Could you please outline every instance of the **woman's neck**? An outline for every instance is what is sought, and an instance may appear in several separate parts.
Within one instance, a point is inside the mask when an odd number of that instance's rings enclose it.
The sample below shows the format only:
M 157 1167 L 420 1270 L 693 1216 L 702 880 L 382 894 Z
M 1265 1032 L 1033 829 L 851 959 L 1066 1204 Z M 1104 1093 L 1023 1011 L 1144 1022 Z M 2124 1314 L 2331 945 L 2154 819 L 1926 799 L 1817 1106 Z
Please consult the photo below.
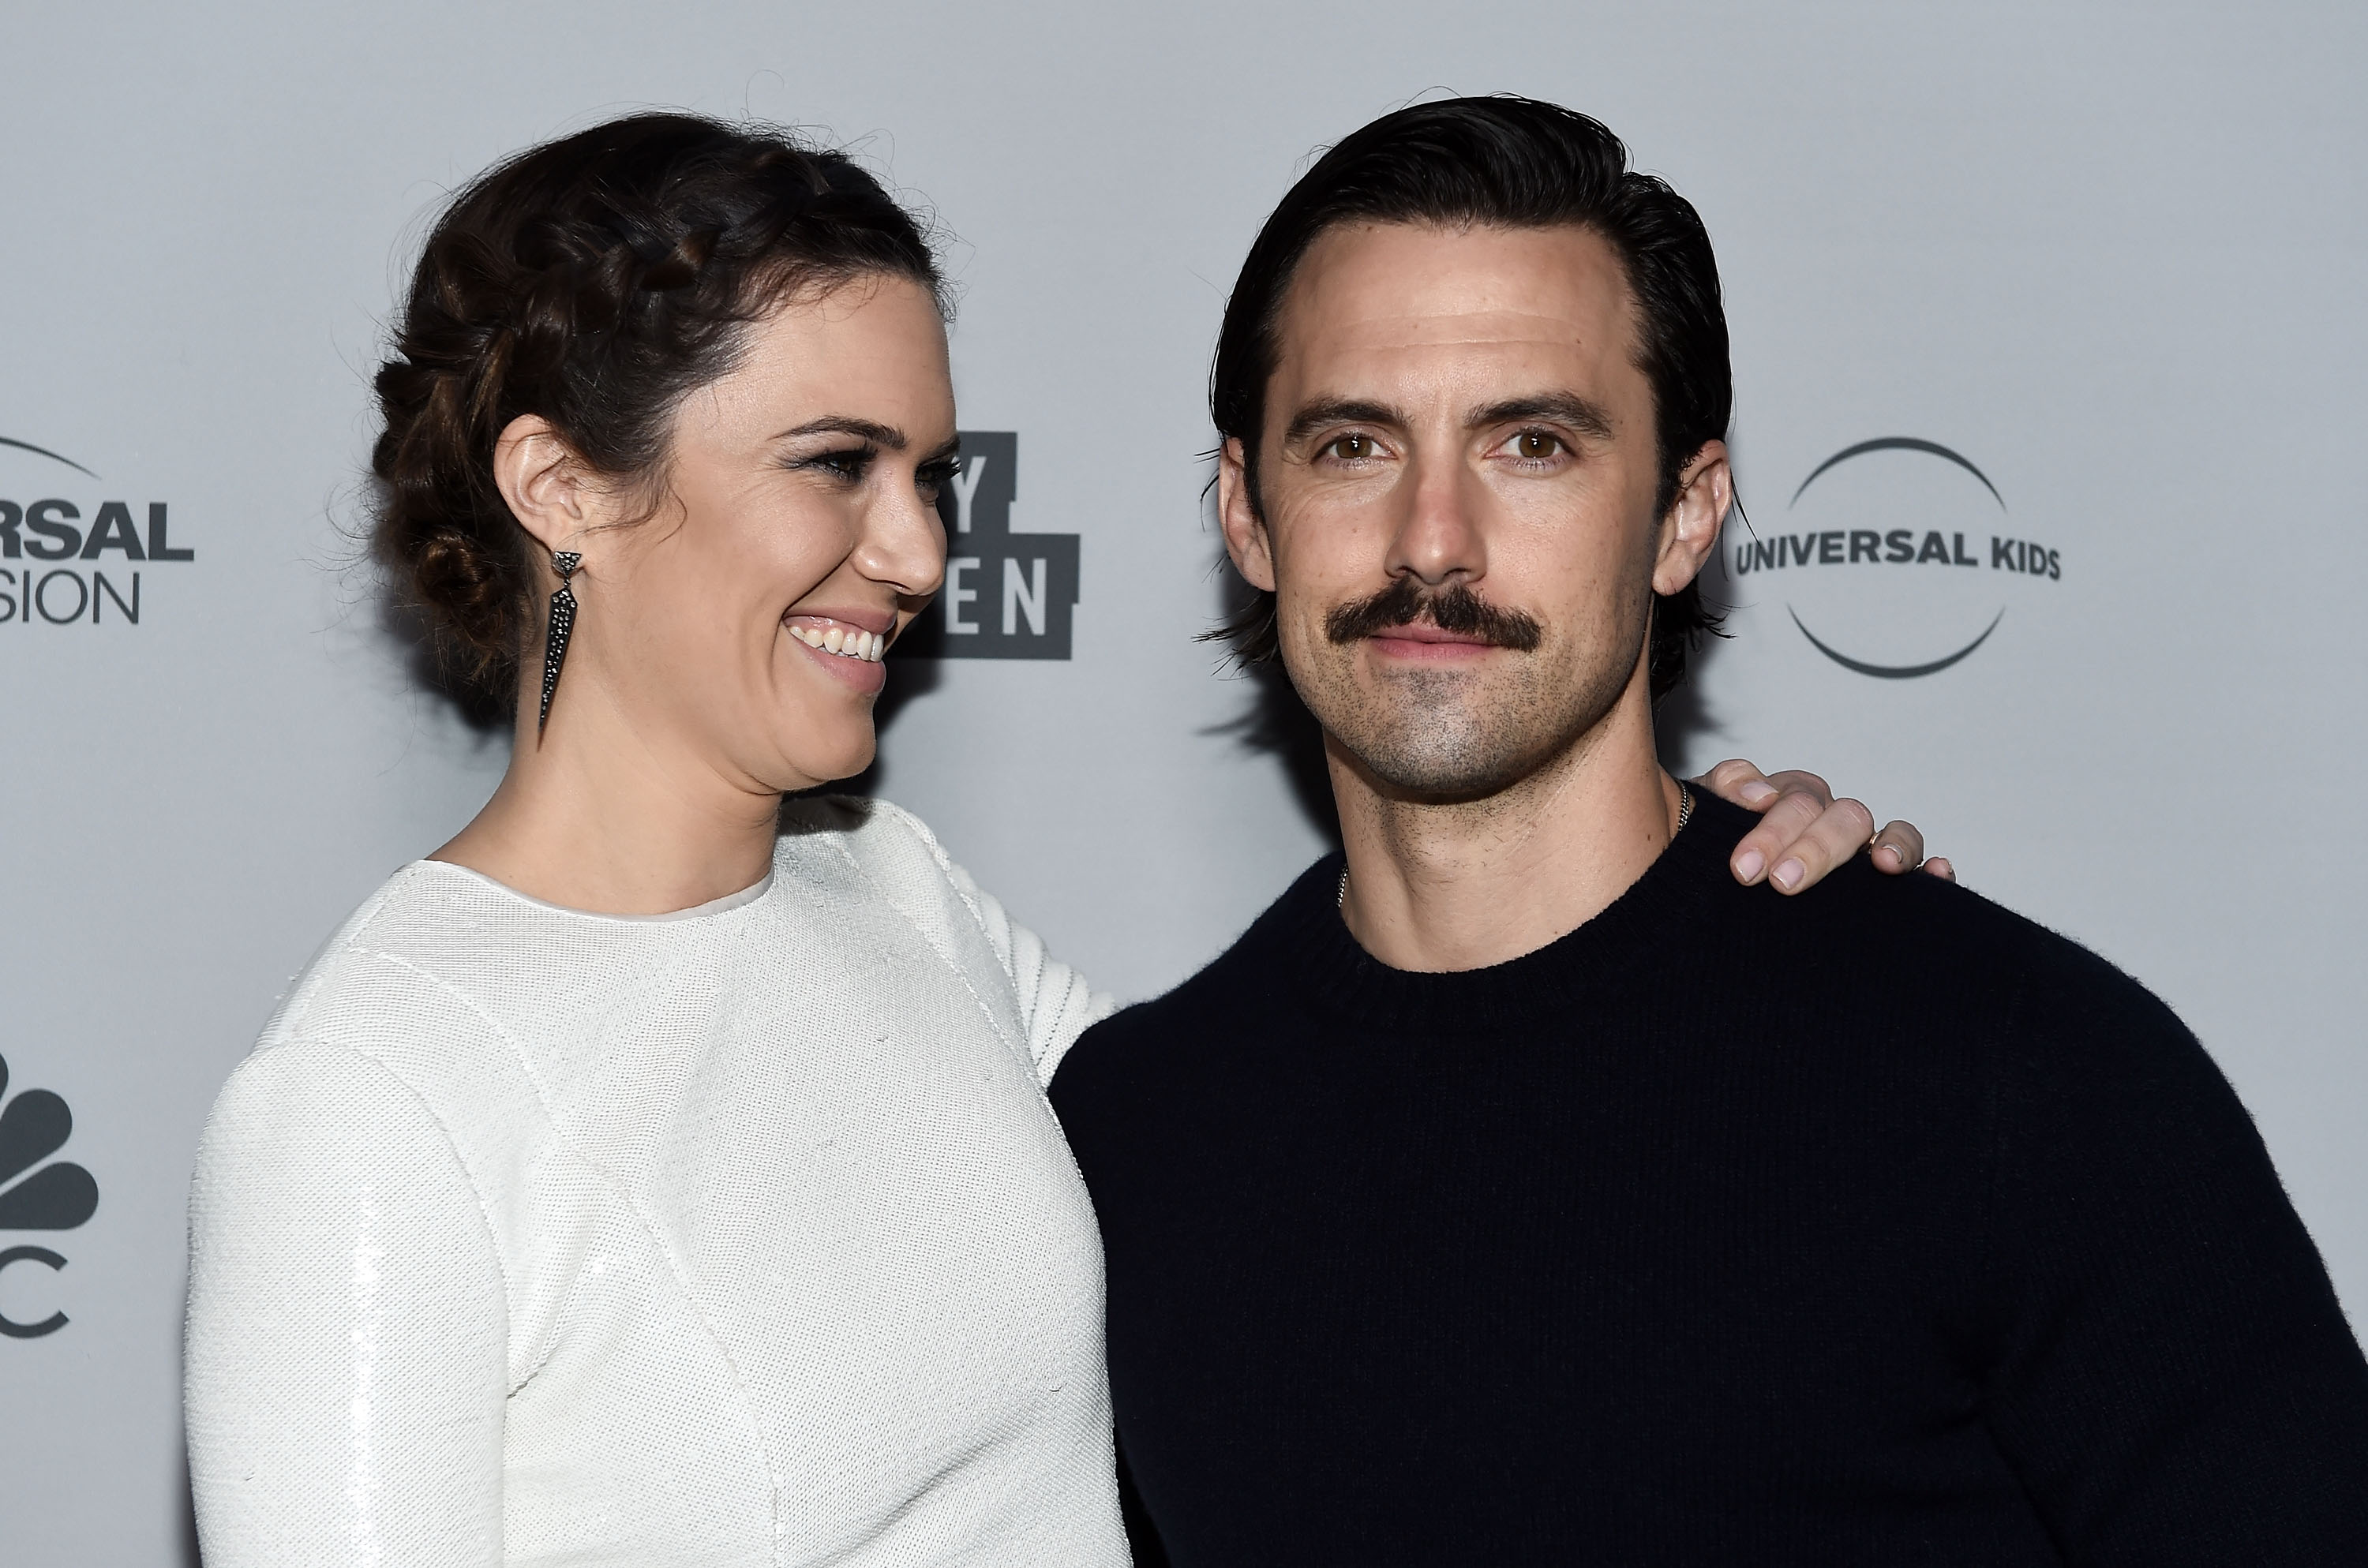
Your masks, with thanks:
M 770 867 L 780 794 L 734 779 L 677 745 L 656 744 L 606 704 L 584 703 L 566 715 L 569 722 L 537 734 L 532 708 L 521 709 L 510 767 L 493 796 L 471 823 L 430 858 L 459 865 L 543 902 L 595 914 L 665 915 L 729 896 L 759 881 Z

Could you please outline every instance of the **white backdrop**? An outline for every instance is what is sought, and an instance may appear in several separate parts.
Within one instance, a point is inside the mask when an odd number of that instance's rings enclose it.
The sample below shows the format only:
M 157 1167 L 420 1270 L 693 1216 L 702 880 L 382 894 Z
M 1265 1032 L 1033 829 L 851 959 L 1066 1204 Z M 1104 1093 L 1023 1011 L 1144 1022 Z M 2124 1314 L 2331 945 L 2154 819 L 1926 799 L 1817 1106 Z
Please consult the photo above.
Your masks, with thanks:
M 236 8 L 10 5 L 0 223 L 0 435 L 82 465 L 0 446 L 0 498 L 66 501 L 106 548 L 87 561 L 23 522 L 0 596 L 36 571 L 37 613 L 0 619 L 0 1046 L 11 1084 L 63 1095 L 100 1206 L 80 1229 L 0 1233 L 67 1260 L 0 1266 L 0 1317 L 63 1328 L 0 1341 L 0 1554 L 12 1565 L 176 1562 L 188 1549 L 176 1397 L 185 1180 L 204 1110 L 287 979 L 350 905 L 463 823 L 497 778 L 502 756 L 413 687 L 350 561 L 379 328 L 428 211 L 494 157 L 619 110 L 664 104 L 798 122 L 849 141 L 942 216 L 963 294 L 954 349 L 963 426 L 1019 435 L 1016 527 L 1082 539 L 1073 660 L 947 662 L 888 726 L 879 788 L 925 815 L 985 882 L 1103 985 L 1140 997 L 1208 958 L 1320 848 L 1275 763 L 1222 730 L 1248 697 L 1191 638 L 1213 607 L 1201 392 L 1223 294 L 1258 221 L 1317 145 L 1424 91 L 1525 91 L 1596 112 L 1701 206 L 1719 247 L 1736 342 L 1738 458 L 1755 537 L 1798 536 L 1807 560 L 1732 577 L 1735 637 L 1706 662 L 1683 758 L 1809 765 L 1926 829 L 1978 888 L 2089 942 L 2161 991 L 2203 1034 L 2250 1104 L 2356 1317 L 2368 1303 L 2361 838 L 2326 815 L 2364 769 L 2358 604 L 2368 565 L 2353 449 L 2368 414 L 2366 12 L 2346 6 L 1201 6 L 256 4 Z M 1899 527 L 1959 534 L 1974 562 L 1819 562 L 1816 534 Z M 2002 610 L 1986 644 L 1931 676 L 1872 679 L 1820 654 L 1801 628 L 1860 662 L 1909 665 L 1955 651 Z M 1931 453 L 1878 451 L 1801 482 L 1848 446 L 1889 436 L 1942 444 L 1980 470 L 1997 498 Z M 191 560 L 138 562 L 98 510 L 115 499 L 144 544 L 152 504 Z M 98 573 L 122 596 L 138 570 L 141 614 L 63 615 Z M 2054 580 L 1991 565 L 1991 537 L 2056 551 Z M 1721 968 L 1784 994 L 1738 953 Z

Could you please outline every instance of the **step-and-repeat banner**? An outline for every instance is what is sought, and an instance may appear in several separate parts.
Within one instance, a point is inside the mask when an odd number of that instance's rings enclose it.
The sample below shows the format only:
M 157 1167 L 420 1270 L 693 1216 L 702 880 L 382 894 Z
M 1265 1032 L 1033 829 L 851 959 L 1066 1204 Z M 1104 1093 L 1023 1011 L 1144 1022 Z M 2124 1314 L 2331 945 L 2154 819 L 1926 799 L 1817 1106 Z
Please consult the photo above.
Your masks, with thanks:
M 652 5 L 320 6 L 271 0 L 233 8 L 94 4 L 11 9 L 0 224 L 0 1553 L 13 1567 L 181 1562 L 189 1548 L 177 1399 L 186 1182 L 203 1115 L 287 980 L 351 905 L 464 823 L 498 778 L 506 744 L 442 704 L 358 563 L 370 369 L 413 246 L 442 196 L 497 156 L 614 112 L 663 104 L 794 123 L 852 143 L 942 225 L 962 298 L 953 347 L 969 467 L 947 504 L 952 563 L 920 658 L 897 660 L 873 788 L 920 812 L 986 885 L 1106 988 L 1152 994 L 1209 958 L 1324 846 L 1292 723 L 1194 641 L 1227 592 L 1204 504 L 1205 373 L 1224 295 L 1258 222 L 1319 144 L 1425 92 L 1524 91 L 1593 111 L 1701 206 L 1719 247 L 1734 331 L 1743 500 L 1711 580 L 1732 630 L 1663 719 L 1674 760 L 1808 766 L 1926 830 L 1975 887 L 2098 948 L 2161 992 L 2204 1037 L 2251 1107 L 2355 1316 L 2368 1310 L 2365 852 L 2347 810 L 2367 764 L 2359 614 L 2368 546 L 2356 445 L 2368 422 L 2367 25 L 2355 6 L 1502 5 L 1451 17 L 1435 6 Z M 1736 951 L 1710 961 L 1782 1006 L 1789 978 Z

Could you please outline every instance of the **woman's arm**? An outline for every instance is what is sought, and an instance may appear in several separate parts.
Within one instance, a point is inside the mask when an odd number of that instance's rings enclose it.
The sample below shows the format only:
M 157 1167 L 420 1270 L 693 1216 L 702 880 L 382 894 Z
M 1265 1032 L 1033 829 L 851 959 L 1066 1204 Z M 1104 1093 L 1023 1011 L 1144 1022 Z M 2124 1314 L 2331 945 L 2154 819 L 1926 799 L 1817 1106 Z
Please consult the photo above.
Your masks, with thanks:
M 1081 974 L 1050 955 L 1040 937 L 1012 920 L 998 901 L 980 888 L 960 867 L 948 861 L 946 873 L 975 911 L 996 955 L 1013 981 L 1019 1011 L 1041 1084 L 1049 1084 L 1064 1054 L 1087 1028 L 1115 1010 L 1110 995 L 1093 992 Z
M 1872 844 L 1871 861 L 1878 870 L 1894 875 L 1918 869 L 1953 882 L 1954 869 L 1946 858 L 1925 858 L 1923 836 L 1913 824 L 1896 820 L 1876 833 L 1872 811 L 1854 799 L 1835 800 L 1824 779 L 1813 774 L 1793 770 L 1768 777 L 1747 760 L 1729 758 L 1693 781 L 1732 803 L 1762 814 L 1762 821 L 1736 846 L 1729 860 L 1736 880 L 1748 886 L 1765 880 L 1782 894 L 1803 892 Z
M 476 1194 L 440 1123 L 415 1093 L 378 1063 L 347 1050 L 297 1041 L 260 1051 L 239 1068 L 217 1101 L 202 1141 L 192 1192 L 185 1374 L 186 1423 L 198 1527 L 207 1568 L 355 1564 L 494 1568 L 502 1562 L 502 1467 L 507 1327 L 501 1266 Z

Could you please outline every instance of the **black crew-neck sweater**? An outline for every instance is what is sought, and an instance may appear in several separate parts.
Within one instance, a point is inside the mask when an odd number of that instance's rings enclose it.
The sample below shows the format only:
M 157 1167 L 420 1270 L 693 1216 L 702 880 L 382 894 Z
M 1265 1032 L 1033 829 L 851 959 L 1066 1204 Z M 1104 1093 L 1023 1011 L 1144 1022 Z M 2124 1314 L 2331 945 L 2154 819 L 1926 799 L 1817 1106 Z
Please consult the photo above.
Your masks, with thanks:
M 1747 819 L 1713 799 L 1641 879 L 1600 915 L 1543 950 L 1475 972 L 1399 972 L 1366 955 L 1337 914 L 1338 856 L 1314 866 L 1228 952 L 1173 993 L 1099 1024 L 1069 1053 L 1050 1092 L 1095 1200 L 1108 1256 L 1109 1350 L 1120 1446 L 1136 1496 L 1175 1568 L 1422 1563 L 2368 1563 L 2368 1369 L 2248 1118 L 2201 1046 L 2161 1003 L 2103 960 L 1963 889 L 1852 864 L 1797 900 L 1736 886 L 1724 863 Z

